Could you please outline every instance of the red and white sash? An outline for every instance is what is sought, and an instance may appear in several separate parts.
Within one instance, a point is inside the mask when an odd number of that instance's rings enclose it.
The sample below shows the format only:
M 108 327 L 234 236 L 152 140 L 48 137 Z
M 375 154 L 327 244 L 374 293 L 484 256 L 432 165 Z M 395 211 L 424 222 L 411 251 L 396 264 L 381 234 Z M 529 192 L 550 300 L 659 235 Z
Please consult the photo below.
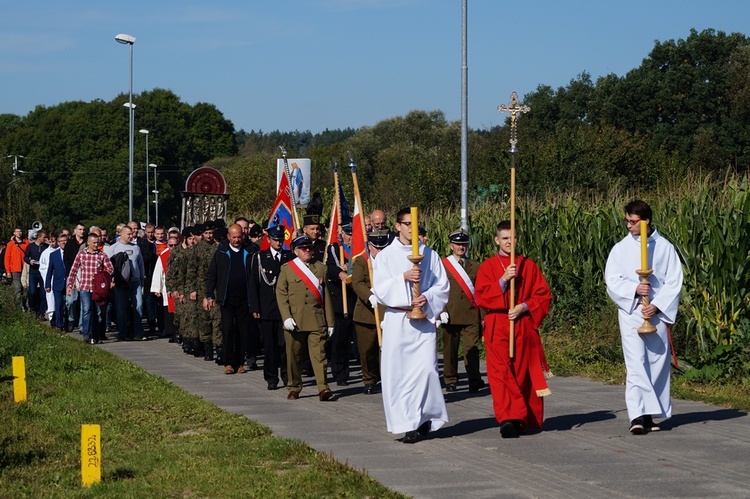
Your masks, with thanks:
M 466 295 L 474 308 L 478 308 L 474 296 L 475 292 L 473 283 L 463 267 L 459 263 L 455 256 L 453 255 L 442 259 L 445 268 L 453 277 L 455 279 Z
M 320 281 L 312 272 L 298 257 L 289 262 L 290 267 L 295 273 L 315 296 L 322 308 L 323 304 L 322 291 Z

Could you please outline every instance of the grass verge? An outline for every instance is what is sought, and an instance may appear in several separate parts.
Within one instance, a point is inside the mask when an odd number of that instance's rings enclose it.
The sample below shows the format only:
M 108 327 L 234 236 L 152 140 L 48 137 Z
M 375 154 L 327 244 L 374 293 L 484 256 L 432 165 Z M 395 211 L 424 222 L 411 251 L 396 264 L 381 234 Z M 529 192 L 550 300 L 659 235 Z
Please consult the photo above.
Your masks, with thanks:
M 233 497 L 402 497 L 379 484 L 368 476 L 315 451 L 302 442 L 273 436 L 268 428 L 238 415 L 230 414 L 166 381 L 108 353 L 63 336 L 6 306 L 0 306 L 0 376 L 11 375 L 11 356 L 25 356 L 29 399 L 21 404 L 14 404 L 12 383 L 0 383 L 0 497 Z M 81 488 L 80 455 L 80 432 L 82 424 L 100 424 L 102 429 L 102 482 L 89 488 Z

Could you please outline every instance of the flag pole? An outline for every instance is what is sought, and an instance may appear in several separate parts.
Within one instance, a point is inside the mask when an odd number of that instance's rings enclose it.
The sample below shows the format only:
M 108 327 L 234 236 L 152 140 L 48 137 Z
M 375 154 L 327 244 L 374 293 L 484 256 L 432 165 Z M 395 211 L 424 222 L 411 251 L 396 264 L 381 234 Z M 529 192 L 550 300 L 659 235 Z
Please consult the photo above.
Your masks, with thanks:
M 498 106 L 498 111 L 510 113 L 511 124 L 510 133 L 510 147 L 509 152 L 511 156 L 510 181 L 510 230 L 511 244 L 510 265 L 515 265 L 516 241 L 515 219 L 516 211 L 515 201 L 516 195 L 515 177 L 516 171 L 515 166 L 517 153 L 518 153 L 516 132 L 517 120 L 520 114 L 531 110 L 527 105 L 519 106 L 517 101 L 518 97 L 515 91 L 511 95 L 510 105 L 502 105 Z M 509 356 L 512 360 L 515 355 L 515 320 L 509 319 Z M 515 307 L 516 303 L 516 282 L 515 277 L 510 280 L 510 296 L 509 311 Z
M 336 212 L 339 226 L 343 225 L 343 221 L 341 216 L 340 189 L 338 175 L 337 161 L 334 164 L 334 185 L 336 201 Z M 349 313 L 348 308 L 348 303 L 346 285 L 346 279 L 341 281 L 342 291 L 342 300 L 343 314 L 345 318 L 348 318 Z M 341 266 L 344 262 L 345 253 L 338 229 L 340 227 L 331 227 L 331 230 L 336 230 L 339 252 L 339 262 Z
M 353 185 L 355 200 L 355 202 L 361 211 L 363 207 L 361 200 L 356 172 L 357 165 L 354 161 L 351 151 L 347 151 L 349 158 L 349 165 L 353 178 Z M 379 310 L 377 306 L 374 309 L 375 320 L 377 333 L 378 345 L 382 347 L 382 332 L 380 323 Z M 365 251 L 369 252 L 368 240 L 368 236 L 365 229 L 364 216 L 360 216 L 360 222 L 362 233 L 364 236 Z M 373 271 L 371 258 L 366 257 L 369 276 L 371 286 L 373 286 Z
M 294 233 L 296 230 L 301 229 L 296 206 L 296 202 L 294 198 L 294 193 L 292 187 L 291 174 L 289 168 L 287 157 L 287 149 L 283 146 L 279 146 L 281 151 L 282 156 L 284 165 L 284 174 L 286 175 L 288 184 L 290 191 L 290 196 L 292 212 L 293 220 L 295 227 L 292 232 Z

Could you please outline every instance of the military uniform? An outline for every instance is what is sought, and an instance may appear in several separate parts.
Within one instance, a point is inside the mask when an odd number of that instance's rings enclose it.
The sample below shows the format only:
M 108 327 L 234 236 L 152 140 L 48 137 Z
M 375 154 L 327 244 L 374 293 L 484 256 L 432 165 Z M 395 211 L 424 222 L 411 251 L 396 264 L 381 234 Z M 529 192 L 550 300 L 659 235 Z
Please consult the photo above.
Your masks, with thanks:
M 373 392 L 373 388 L 380 380 L 380 351 L 377 334 L 375 313 L 370 301 L 372 287 L 366 258 L 359 257 L 354 260 L 351 286 L 357 296 L 353 317 L 357 336 L 357 346 L 359 351 L 363 382 L 365 386 L 365 393 L 369 394 Z M 384 318 L 385 307 L 378 306 L 380 321 Z
M 282 321 L 285 325 L 285 336 L 287 360 L 289 399 L 296 399 L 302 388 L 302 380 L 299 366 L 304 344 L 307 344 L 320 398 L 325 401 L 331 398 L 331 392 L 325 380 L 326 357 L 324 345 L 328 328 L 334 324 L 333 308 L 325 282 L 326 266 L 318 262 L 303 264 L 300 259 L 299 264 L 308 268 L 319 281 L 323 305 L 316 296 L 292 268 L 295 261 L 284 264 L 281 269 L 276 286 L 276 297 Z M 307 235 L 296 238 L 294 247 L 312 247 L 312 241 Z M 290 323 L 297 323 L 292 327 L 286 327 Z
M 342 281 L 339 275 L 343 271 L 341 267 L 347 268 L 346 272 L 350 277 L 351 271 L 348 258 L 344 252 L 344 262 L 340 261 L 341 253 L 339 243 L 333 243 L 328 247 L 327 270 L 327 280 L 335 317 L 334 331 L 327 344 L 329 353 L 329 362 L 332 376 L 339 386 L 348 386 L 350 351 L 352 341 L 356 341 L 356 333 L 354 329 L 353 314 L 356 301 L 356 295 L 351 286 L 347 284 L 342 290 Z M 344 298 L 347 304 L 347 315 L 344 314 Z M 351 225 L 347 224 L 348 229 L 343 229 L 351 235 Z M 346 293 L 344 297 L 344 288 Z
M 281 249 L 277 253 L 279 258 L 278 263 L 274 257 L 271 248 L 254 254 L 252 259 L 249 291 L 250 301 L 250 313 L 257 318 L 264 347 L 264 378 L 268 384 L 268 390 L 276 389 L 279 382 L 279 371 L 283 384 L 287 385 L 287 360 L 282 322 L 276 297 L 276 286 L 282 265 L 295 258 L 294 254 L 288 250 Z M 283 226 L 279 231 L 274 227 L 267 232 L 272 239 L 280 238 L 283 242 L 284 236 Z
M 172 248 L 168 261 L 168 267 L 169 271 L 165 277 L 166 288 L 169 293 L 177 292 L 184 296 L 185 289 L 184 284 L 186 256 L 189 248 L 181 244 Z M 173 321 L 173 325 L 177 336 L 179 336 L 185 310 L 185 304 L 180 301 L 179 297 L 174 297 L 175 309 Z
M 198 339 L 202 345 L 205 353 L 204 360 L 213 360 L 213 347 L 220 349 L 222 344 L 221 327 L 221 312 L 219 307 L 213 307 L 210 312 L 203 309 L 202 299 L 207 295 L 206 282 L 209 266 L 216 250 L 216 244 L 203 239 L 192 248 L 187 264 L 186 279 L 188 291 L 185 301 L 190 303 L 190 308 L 193 319 L 192 324 L 197 333 Z M 195 291 L 196 299 L 191 301 L 190 296 Z
M 445 258 L 443 262 L 450 285 L 449 298 L 441 317 L 443 331 L 444 383 L 448 391 L 455 391 L 458 380 L 458 359 L 459 343 L 463 343 L 464 362 L 468 378 L 470 392 L 475 392 L 484 387 L 479 368 L 479 352 L 478 345 L 481 335 L 481 321 L 479 308 L 475 305 L 459 283 L 449 267 L 450 263 Z M 464 270 L 471 282 L 475 282 L 479 266 L 478 262 L 465 258 L 458 259 L 452 254 L 453 262 L 458 261 L 458 265 Z M 448 235 L 452 244 L 468 244 L 469 240 L 468 234 L 464 231 L 459 230 Z

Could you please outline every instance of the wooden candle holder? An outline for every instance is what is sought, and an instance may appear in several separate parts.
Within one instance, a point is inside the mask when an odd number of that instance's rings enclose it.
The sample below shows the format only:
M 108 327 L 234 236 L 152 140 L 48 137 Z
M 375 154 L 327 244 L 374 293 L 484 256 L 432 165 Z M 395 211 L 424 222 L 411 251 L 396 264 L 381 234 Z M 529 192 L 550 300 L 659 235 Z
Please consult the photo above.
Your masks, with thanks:
M 656 332 L 656 328 L 650 323 L 649 319 L 644 318 L 644 322 L 637 330 L 638 333 L 643 334 L 652 333 Z M 653 273 L 653 269 L 642 269 L 640 270 L 636 270 L 637 275 L 641 278 L 641 284 L 650 284 L 648 281 L 648 277 Z M 641 297 L 642 306 L 646 306 L 650 304 L 648 296 Z
M 416 320 L 425 319 L 426 316 L 420 307 L 414 306 L 412 310 L 406 317 L 412 320 Z M 414 265 L 414 269 L 419 269 L 419 263 L 424 259 L 424 255 L 410 255 L 406 258 Z M 412 284 L 413 297 L 417 298 L 421 295 L 420 290 L 420 282 L 416 282 Z

